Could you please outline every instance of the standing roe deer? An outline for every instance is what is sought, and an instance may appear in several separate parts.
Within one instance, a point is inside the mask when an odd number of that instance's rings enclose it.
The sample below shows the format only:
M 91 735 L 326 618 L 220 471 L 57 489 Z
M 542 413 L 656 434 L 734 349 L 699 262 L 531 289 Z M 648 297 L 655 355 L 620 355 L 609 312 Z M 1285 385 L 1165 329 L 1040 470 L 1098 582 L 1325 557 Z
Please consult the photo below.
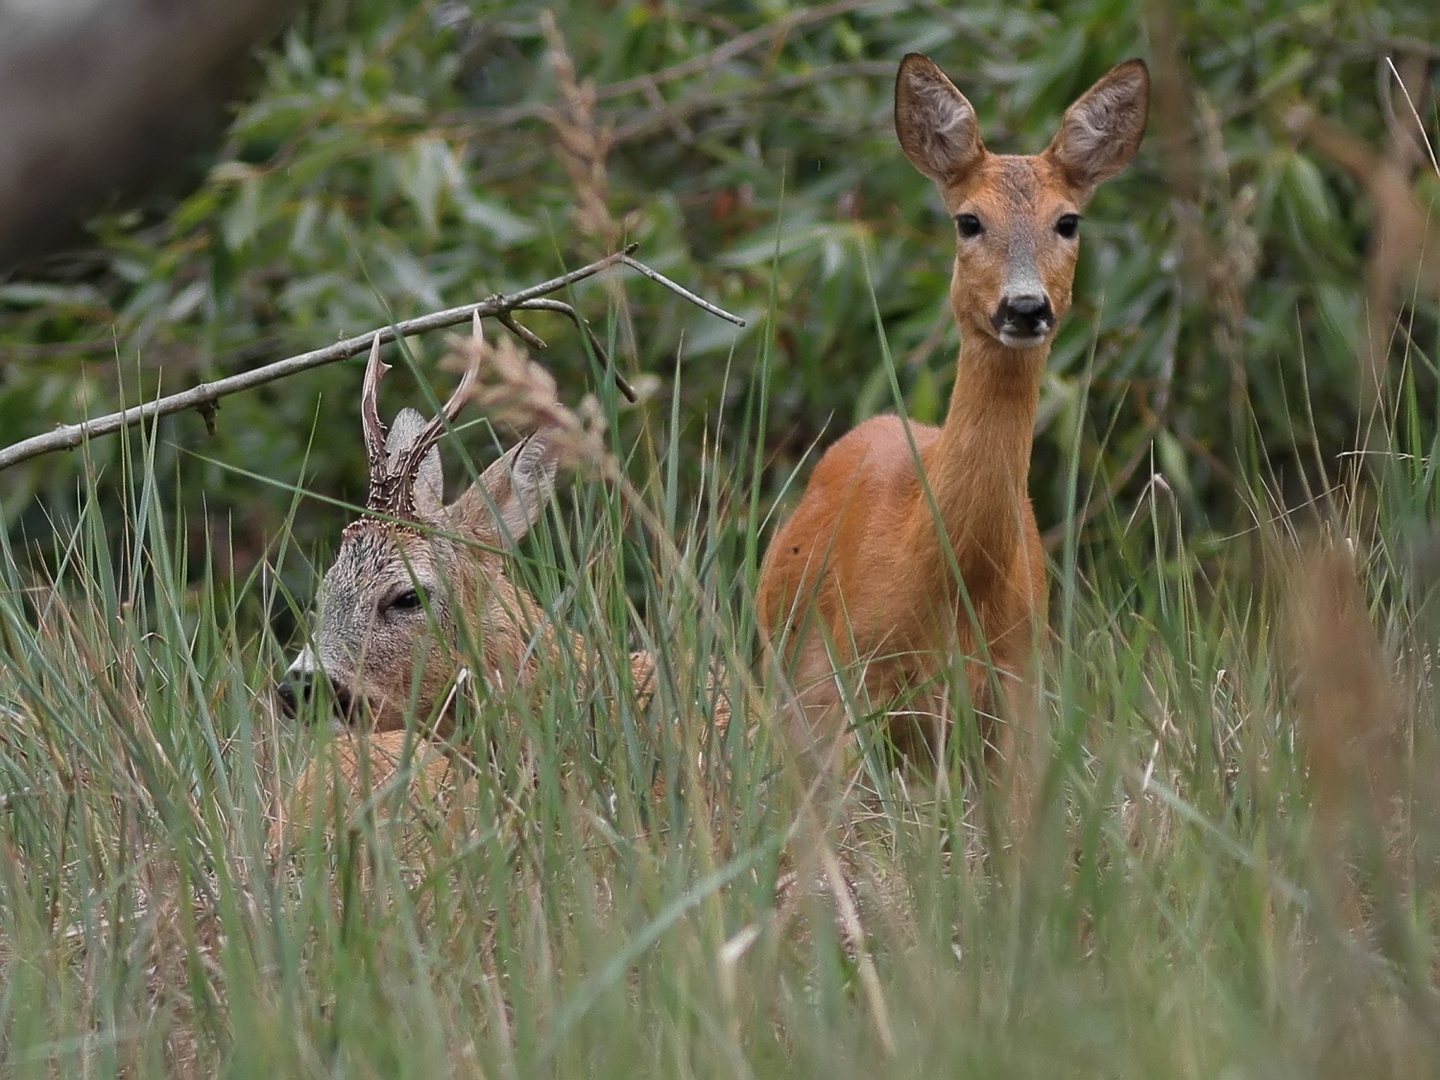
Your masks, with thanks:
M 806 740 L 840 739 L 847 723 L 837 679 L 848 667 L 874 702 L 888 702 L 907 690 L 920 696 L 908 707 L 925 720 L 889 728 L 902 748 L 914 750 L 917 737 L 937 749 L 953 718 L 940 681 L 950 656 L 962 656 L 970 697 L 981 720 L 987 765 L 1013 761 L 1012 723 L 1023 706 L 1019 689 L 1029 683 L 1037 631 L 1044 623 L 1047 596 L 1043 557 L 1027 484 L 1039 389 L 1054 330 L 1070 305 L 1081 208 L 1097 185 L 1122 169 L 1138 149 L 1148 114 L 1148 70 L 1140 59 L 1118 64 L 1069 107 L 1049 148 L 1036 156 L 995 155 L 983 147 L 973 106 L 929 58 L 912 53 L 903 59 L 896 82 L 895 123 L 899 144 L 910 161 L 936 184 L 959 233 L 950 298 L 962 340 L 949 410 L 941 429 L 884 415 L 867 420 L 840 438 L 819 460 L 796 511 L 774 536 L 762 567 L 757 605 L 765 637 L 789 663 L 807 725 Z M 987 655 L 1005 700 L 994 700 Z

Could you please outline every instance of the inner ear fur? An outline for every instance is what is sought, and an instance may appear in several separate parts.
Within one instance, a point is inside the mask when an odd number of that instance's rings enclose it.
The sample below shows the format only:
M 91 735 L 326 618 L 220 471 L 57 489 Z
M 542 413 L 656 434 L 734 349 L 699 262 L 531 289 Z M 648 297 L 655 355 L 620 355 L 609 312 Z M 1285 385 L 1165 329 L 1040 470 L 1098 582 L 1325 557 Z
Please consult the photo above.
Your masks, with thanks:
M 953 182 L 962 177 L 983 158 L 985 151 L 979 135 L 975 111 L 967 99 L 932 60 L 918 53 L 910 53 L 902 61 L 896 79 L 894 115 L 895 130 L 902 150 L 915 167 L 938 184 Z
M 1059 129 L 1046 152 L 1060 167 L 1072 186 L 1086 197 L 1098 185 L 1122 170 L 1134 156 L 1142 140 L 1148 117 L 1149 95 L 1149 72 L 1144 60 L 1132 59 L 1118 64 L 1098 80 L 1066 110 Z
M 487 468 L 453 505 L 466 528 L 479 539 L 502 546 L 512 546 L 525 536 L 536 521 L 553 493 L 557 464 L 557 453 L 542 433 L 536 433 L 513 447 Z

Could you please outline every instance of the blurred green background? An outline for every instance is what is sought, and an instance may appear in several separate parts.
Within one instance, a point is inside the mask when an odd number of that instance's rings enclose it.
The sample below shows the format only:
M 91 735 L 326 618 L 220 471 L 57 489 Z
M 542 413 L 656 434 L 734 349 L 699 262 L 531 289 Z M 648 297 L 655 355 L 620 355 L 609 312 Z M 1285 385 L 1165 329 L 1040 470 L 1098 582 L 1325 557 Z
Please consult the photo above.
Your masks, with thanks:
M 1298 99 L 1378 148 L 1386 131 L 1377 74 L 1386 55 L 1440 56 L 1440 8 L 1429 1 L 1208 0 L 1173 8 L 1124 0 L 999 3 L 870 2 L 550 3 L 556 31 L 547 38 L 541 4 L 322 0 L 302 6 L 281 35 L 261 49 L 225 134 L 147 194 L 92 218 L 82 245 L 26 265 L 0 283 L 0 435 L 5 443 L 135 400 L 263 363 L 398 319 L 531 284 L 634 239 L 644 261 L 751 321 L 741 332 L 633 276 L 624 280 L 625 319 L 609 319 L 620 293 L 593 281 L 574 296 L 592 322 L 619 327 L 615 350 L 627 370 L 680 379 L 686 438 L 694 443 L 745 407 L 765 334 L 774 343 L 766 433 L 771 495 L 812 447 L 893 403 L 875 316 L 877 309 L 913 417 L 942 418 L 958 340 L 945 302 L 953 231 L 928 183 L 898 153 L 890 121 L 894 67 L 907 50 L 931 54 L 975 103 L 992 149 L 1032 152 L 1044 147 L 1065 105 L 1118 59 L 1142 54 L 1189 102 L 1168 121 L 1159 100 L 1141 156 L 1088 207 L 1075 307 L 1057 340 L 1042 395 L 1032 487 L 1043 530 L 1064 517 L 1066 467 L 1078 446 L 1081 484 L 1103 507 L 1084 536 L 1099 543 L 1157 471 L 1174 492 L 1191 536 L 1222 535 L 1247 520 L 1231 476 L 1256 466 L 1286 506 L 1320 488 L 1355 439 L 1365 246 L 1374 212 L 1352 179 L 1288 135 L 1278 118 Z M 282 521 L 296 483 L 330 497 L 362 499 L 366 475 L 356 410 L 361 359 L 224 400 L 213 436 L 195 413 L 162 422 L 157 473 L 183 478 L 194 544 L 205 543 L 208 520 L 228 528 L 237 569 L 253 565 Z M 74 511 L 81 456 L 66 452 L 31 460 L 0 476 L 0 503 L 11 538 L 43 536 Z M 1401 422 L 1427 443 L 1434 423 L 1436 303 L 1415 293 L 1394 352 L 1414 368 L 1417 397 Z M 545 357 L 572 402 L 591 385 L 577 334 L 554 315 L 523 319 L 552 344 Z M 345 511 L 311 499 L 295 522 L 301 543 L 334 537 Z M 589 117 L 552 62 L 560 39 L 581 80 L 594 80 Z M 386 410 L 421 398 L 400 372 L 386 384 Z M 89 452 L 113 473 L 121 442 L 109 437 Z M 431 374 L 440 335 L 415 343 Z M 764 319 L 773 274 L 778 319 Z

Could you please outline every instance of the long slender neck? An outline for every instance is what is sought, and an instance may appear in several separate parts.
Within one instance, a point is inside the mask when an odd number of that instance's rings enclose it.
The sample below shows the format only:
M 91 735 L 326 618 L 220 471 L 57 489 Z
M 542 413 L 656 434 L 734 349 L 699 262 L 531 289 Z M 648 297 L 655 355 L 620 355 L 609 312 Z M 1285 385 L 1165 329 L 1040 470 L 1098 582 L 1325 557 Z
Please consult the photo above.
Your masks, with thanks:
M 936 510 L 972 598 L 1011 569 L 1021 537 L 1028 497 L 1027 484 L 1039 390 L 1049 345 L 1023 351 L 1008 348 L 986 335 L 973 331 L 963 336 L 948 414 L 939 437 L 923 457 L 933 505 L 922 490 L 912 519 L 911 550 L 917 558 L 929 557 L 926 569 L 932 583 L 943 586 L 953 581 L 947 553 L 934 527 Z

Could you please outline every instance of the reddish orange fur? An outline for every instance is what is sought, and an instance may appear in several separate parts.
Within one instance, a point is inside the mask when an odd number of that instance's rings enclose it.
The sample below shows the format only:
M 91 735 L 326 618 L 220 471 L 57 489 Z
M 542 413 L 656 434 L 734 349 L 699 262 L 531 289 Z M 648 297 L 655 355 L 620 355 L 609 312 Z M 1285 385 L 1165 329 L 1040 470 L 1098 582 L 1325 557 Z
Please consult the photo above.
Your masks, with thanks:
M 781 647 L 815 740 L 843 736 L 847 718 L 835 676 L 842 672 L 879 706 L 912 689 L 921 694 L 903 707 L 934 719 L 921 728 L 929 742 L 944 734 L 953 715 L 936 679 L 954 655 L 963 657 L 969 692 L 979 714 L 1015 713 L 1021 700 L 1011 691 L 1028 683 L 1037 631 L 1044 624 L 1047 594 L 1043 554 L 1026 485 L 1039 390 L 1054 328 L 1069 307 L 1078 243 L 1059 237 L 1058 218 L 1078 211 L 1096 184 L 1125 165 L 1143 132 L 1148 77 L 1138 60 L 1118 66 L 1070 108 L 1052 147 L 1038 156 L 991 155 L 981 144 L 969 104 L 930 61 L 911 55 L 897 78 L 896 125 L 906 155 L 935 180 L 951 215 L 974 214 L 984 225 L 982 236 L 959 239 L 950 299 L 962 340 L 949 412 L 941 428 L 883 415 L 865 421 L 840 438 L 819 460 L 799 505 L 769 546 L 759 581 L 759 615 L 767 640 Z M 996 322 L 1020 257 L 1030 285 L 1042 284 L 1054 317 L 1042 339 L 1019 348 L 1005 342 Z M 1007 758 L 1010 727 L 988 725 L 981 734 Z M 1009 702 L 993 701 L 986 653 Z M 972 624 L 952 569 L 952 555 L 975 616 Z M 892 725 L 892 734 L 908 750 L 910 732 Z M 917 456 L 930 490 L 928 497 L 916 468 Z

